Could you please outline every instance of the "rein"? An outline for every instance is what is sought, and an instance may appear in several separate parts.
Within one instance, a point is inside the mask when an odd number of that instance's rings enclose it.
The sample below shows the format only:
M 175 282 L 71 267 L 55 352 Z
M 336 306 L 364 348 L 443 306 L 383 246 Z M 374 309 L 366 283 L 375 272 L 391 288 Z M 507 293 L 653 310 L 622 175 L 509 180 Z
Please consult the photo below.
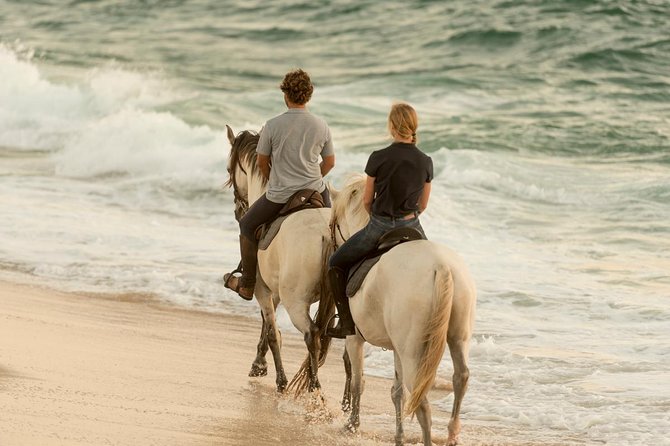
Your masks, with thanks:
M 337 238 L 336 229 L 339 234 L 341 239 L 345 242 L 348 240 L 343 236 L 340 225 L 336 218 L 334 218 L 331 222 L 329 226 L 331 238 L 331 242 L 334 249 L 336 249 L 339 247 L 337 243 Z

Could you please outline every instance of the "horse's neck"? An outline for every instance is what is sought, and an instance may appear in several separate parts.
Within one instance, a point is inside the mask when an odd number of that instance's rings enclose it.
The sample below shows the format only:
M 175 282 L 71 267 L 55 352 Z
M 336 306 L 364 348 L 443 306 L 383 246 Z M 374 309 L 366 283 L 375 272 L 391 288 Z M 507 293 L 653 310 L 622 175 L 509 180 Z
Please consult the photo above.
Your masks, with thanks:
M 370 216 L 364 208 L 361 201 L 360 206 L 355 206 L 349 209 L 345 217 L 349 231 L 350 231 L 350 236 L 362 229 L 368 224 L 370 220 Z

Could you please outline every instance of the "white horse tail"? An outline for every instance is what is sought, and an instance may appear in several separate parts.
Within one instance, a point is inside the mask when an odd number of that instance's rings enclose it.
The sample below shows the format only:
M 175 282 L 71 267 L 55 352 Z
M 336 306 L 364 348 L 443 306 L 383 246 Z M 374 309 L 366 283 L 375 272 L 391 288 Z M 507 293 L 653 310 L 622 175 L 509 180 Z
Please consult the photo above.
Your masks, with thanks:
M 335 249 L 330 239 L 322 237 L 322 262 L 319 294 L 320 294 L 319 306 L 315 315 L 314 322 L 318 330 L 315 336 L 319 339 L 318 362 L 318 367 L 321 367 L 325 362 L 331 342 L 331 338 L 324 335 L 329 325 L 333 325 L 333 317 L 335 313 L 335 302 L 328 279 L 328 271 L 329 259 Z M 306 390 L 309 384 L 309 374 L 310 364 L 309 353 L 300 368 L 288 385 L 287 389 L 294 392 L 297 397 Z
M 406 411 L 408 415 L 414 414 L 433 384 L 437 370 L 447 344 L 447 337 L 454 292 L 454 286 L 452 274 L 448 268 L 438 267 L 435 273 L 431 316 L 424 333 L 424 348 L 419 361 L 420 365 L 416 375 L 413 389 L 406 406 Z

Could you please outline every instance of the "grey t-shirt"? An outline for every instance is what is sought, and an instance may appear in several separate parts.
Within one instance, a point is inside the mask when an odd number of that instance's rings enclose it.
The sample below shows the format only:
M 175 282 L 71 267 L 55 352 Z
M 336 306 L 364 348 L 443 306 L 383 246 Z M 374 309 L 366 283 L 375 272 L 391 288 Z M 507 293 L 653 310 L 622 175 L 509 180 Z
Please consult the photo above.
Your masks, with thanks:
M 305 109 L 288 109 L 286 112 L 269 120 L 261 131 L 259 141 L 256 149 L 257 153 L 271 157 L 272 166 L 266 196 L 268 200 L 277 203 L 285 203 L 291 195 L 302 189 L 314 189 L 322 193 L 326 186 L 320 171 L 320 157 L 333 155 L 334 151 L 329 128 L 324 120 L 312 114 Z

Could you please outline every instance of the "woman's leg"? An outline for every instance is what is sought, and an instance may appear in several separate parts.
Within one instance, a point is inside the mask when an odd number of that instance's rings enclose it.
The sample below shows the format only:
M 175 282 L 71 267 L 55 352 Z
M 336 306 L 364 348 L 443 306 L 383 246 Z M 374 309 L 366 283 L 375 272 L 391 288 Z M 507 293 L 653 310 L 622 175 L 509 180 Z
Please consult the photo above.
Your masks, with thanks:
M 329 267 L 338 267 L 344 270 L 348 270 L 354 263 L 375 249 L 380 237 L 386 232 L 386 229 L 379 226 L 376 221 L 371 219 L 369 223 L 362 229 L 353 235 L 330 256 L 329 263 Z
M 384 231 L 371 220 L 369 224 L 349 238 L 330 258 L 328 275 L 331 288 L 338 312 L 339 318 L 337 325 L 327 330 L 327 335 L 336 338 L 344 338 L 349 335 L 355 334 L 355 325 L 350 312 L 348 297 L 346 295 L 346 284 L 349 267 L 370 252 L 375 248 L 379 238 Z

